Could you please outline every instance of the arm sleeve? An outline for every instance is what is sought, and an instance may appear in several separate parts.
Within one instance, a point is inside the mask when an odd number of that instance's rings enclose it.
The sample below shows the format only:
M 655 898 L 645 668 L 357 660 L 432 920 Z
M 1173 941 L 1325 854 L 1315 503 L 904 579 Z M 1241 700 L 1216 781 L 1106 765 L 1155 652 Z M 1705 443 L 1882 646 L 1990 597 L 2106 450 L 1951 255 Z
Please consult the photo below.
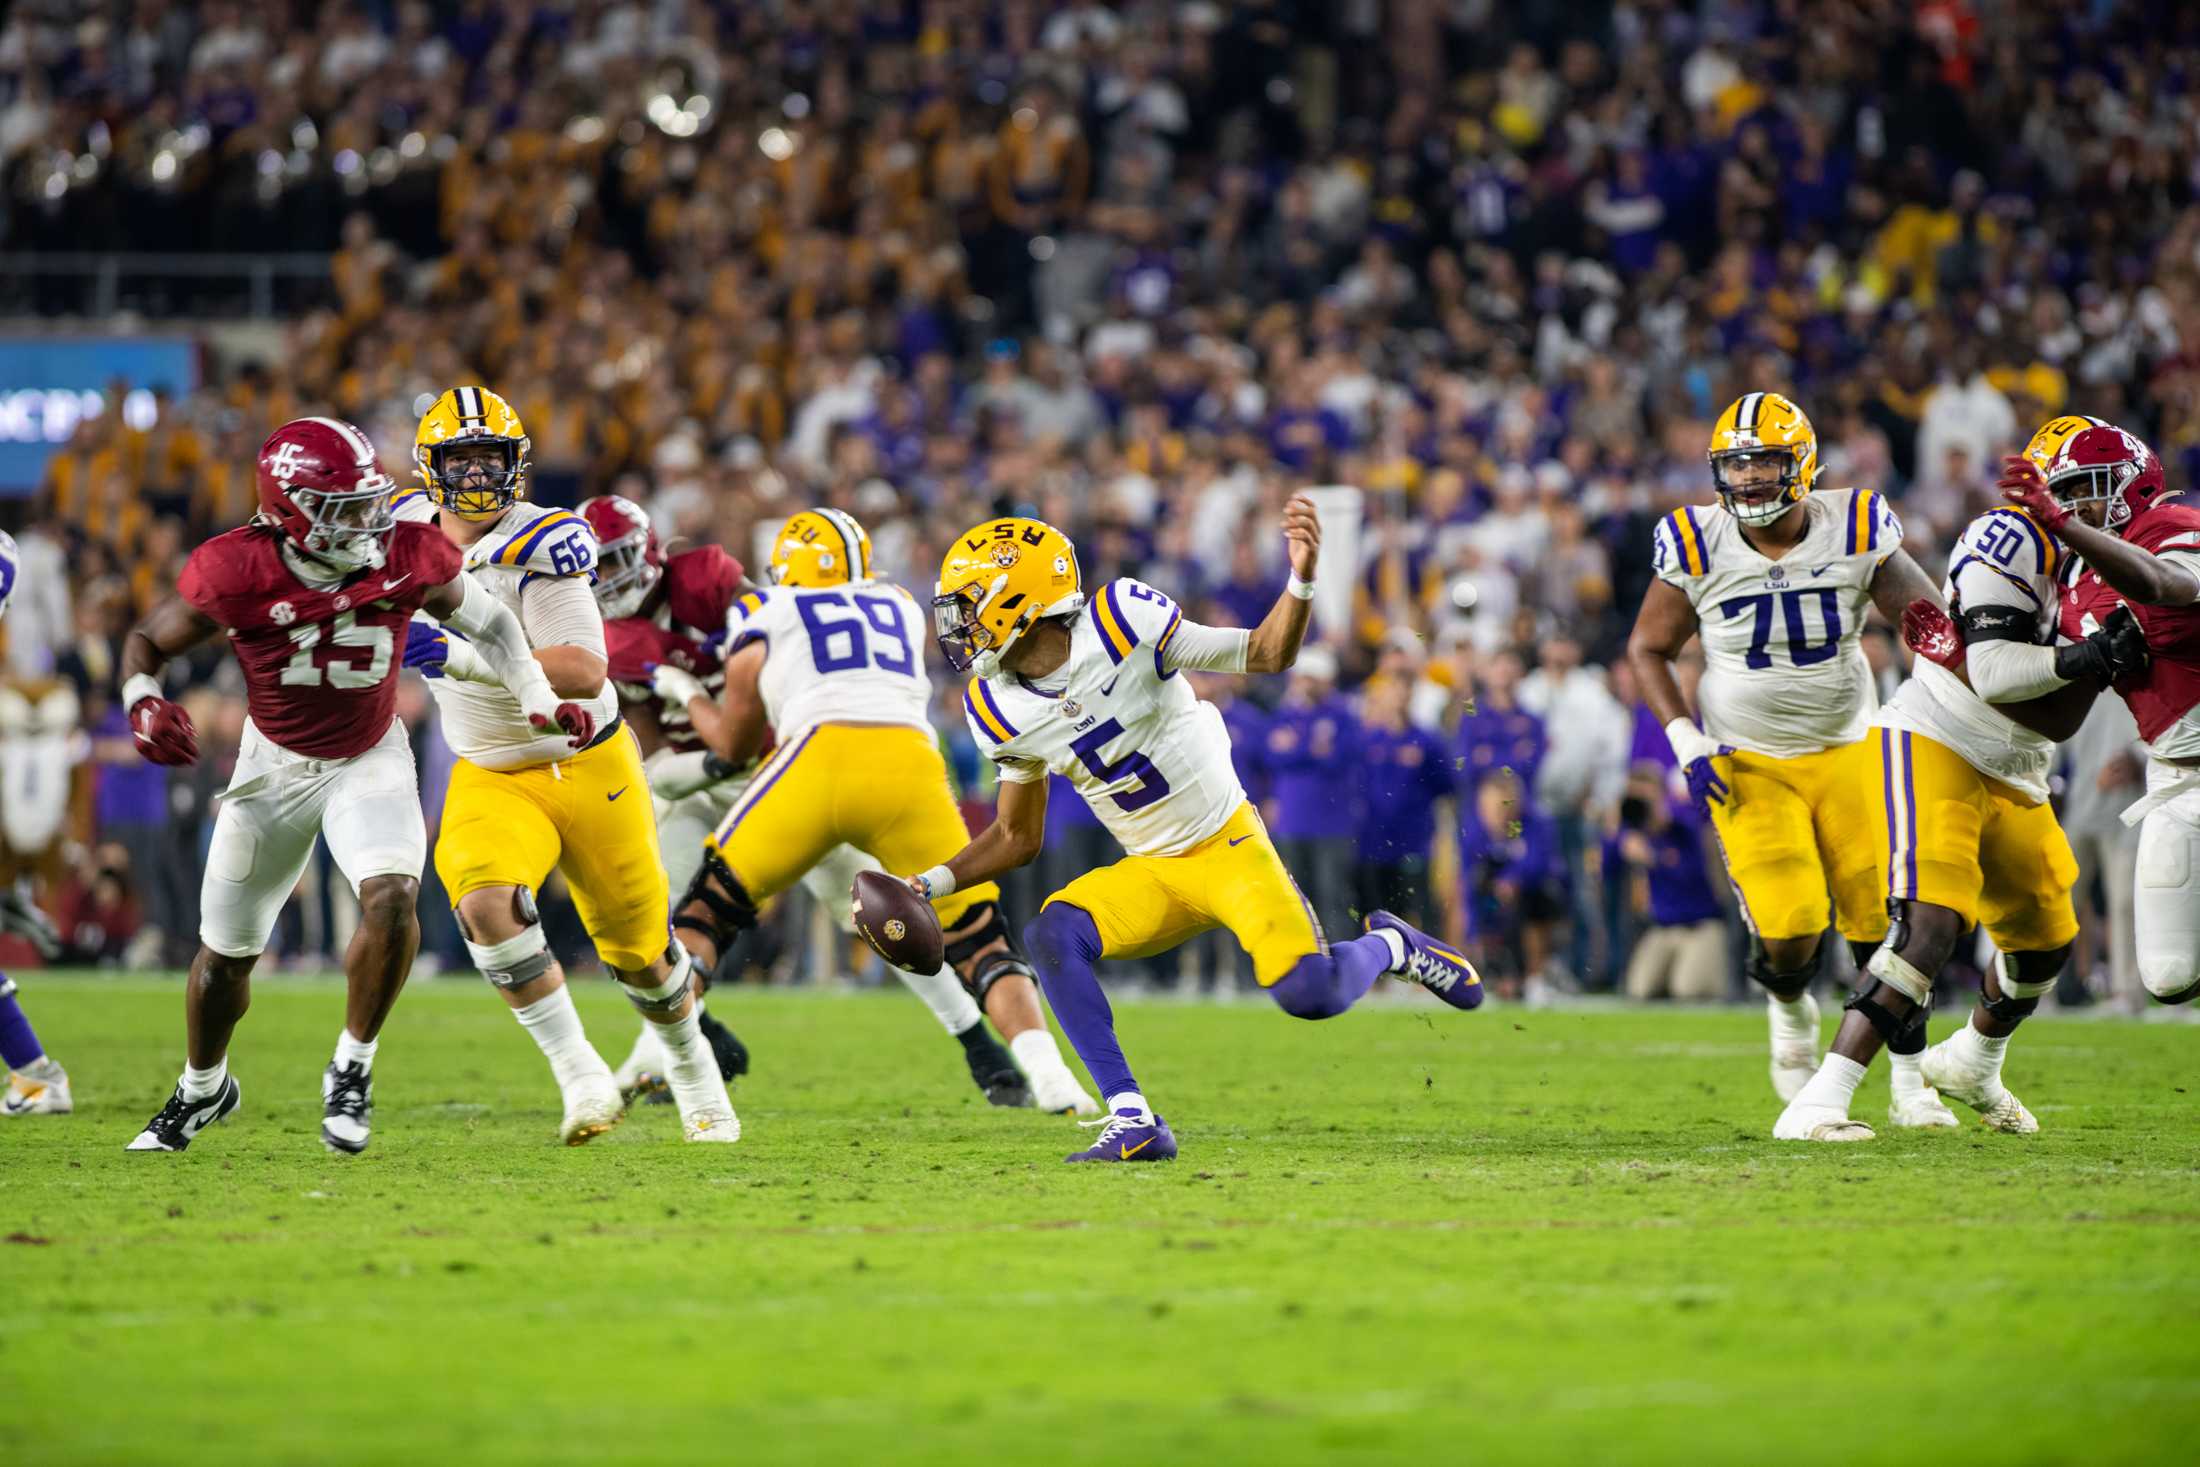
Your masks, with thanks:
M 521 593 L 521 622 L 527 639 L 533 646 L 575 646 L 603 657 L 607 651 L 601 614 L 587 580 L 577 576 L 563 577 L 537 577 L 528 581 Z
M 1251 633 L 1246 629 L 1213 627 L 1178 619 L 1162 646 L 1163 665 L 1172 671 L 1183 669 L 1220 673 L 1241 674 L 1245 673 Z
M 463 594 L 459 607 L 452 613 L 447 625 L 467 638 L 495 679 L 511 692 L 524 710 L 535 711 L 555 707 L 558 701 L 531 650 L 519 618 L 489 593 L 474 577 L 462 574 Z M 584 582 L 573 582 L 592 609 L 593 599 Z M 600 651 L 600 625 L 597 636 Z
M 1950 580 L 1965 632 L 1967 672 L 1973 690 L 1988 703 L 2020 701 L 2055 691 L 2068 681 L 2055 674 L 2055 648 L 2035 642 L 2042 608 L 2053 606 L 2055 594 L 2046 563 L 2020 537 L 2021 526 L 1997 523 L 2008 517 L 1989 515 L 1976 522 L 1960 541 Z M 2030 575 L 2000 566 L 1996 547 L 2014 544 L 2018 552 L 2010 556 L 2011 565 L 2031 570 Z
M 706 766 L 710 756 L 707 750 L 675 752 L 667 748 L 659 748 L 644 761 L 644 768 L 652 793 L 670 802 L 703 789 L 715 782 Z
M 2056 650 L 2052 647 L 2007 641 L 1973 643 L 1966 648 L 1966 666 L 1973 691 L 1989 703 L 2015 702 L 2041 696 L 2067 685 L 2067 680 L 2055 673 Z

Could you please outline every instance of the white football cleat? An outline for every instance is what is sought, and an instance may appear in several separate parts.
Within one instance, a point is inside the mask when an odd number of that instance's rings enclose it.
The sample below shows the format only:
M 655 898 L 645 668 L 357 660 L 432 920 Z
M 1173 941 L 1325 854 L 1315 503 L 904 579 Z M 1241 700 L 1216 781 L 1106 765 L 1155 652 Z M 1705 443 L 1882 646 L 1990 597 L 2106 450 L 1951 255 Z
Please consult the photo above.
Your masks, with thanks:
M 1828 1106 L 1800 1106 L 1790 1103 L 1775 1124 L 1773 1138 L 1777 1140 L 1827 1142 L 1854 1142 L 1875 1139 L 1875 1134 L 1870 1126 Z
M 1933 1089 L 1926 1088 L 1910 1096 L 1891 1100 L 1888 1113 L 1890 1124 L 1898 1128 L 1957 1128 L 1961 1123 Z
M 624 1100 L 630 1105 L 665 1093 L 667 1089 L 665 1073 L 670 1066 L 662 1044 L 655 1033 L 655 1026 L 644 1020 L 629 1055 L 614 1072 L 614 1080 Z
M 1770 1080 L 1777 1097 L 1784 1103 L 1792 1101 L 1819 1068 L 1822 1058 L 1819 1047 L 1820 1012 L 1814 996 L 1806 992 L 1801 999 L 1807 1013 L 1807 1023 L 1800 1033 L 1784 1033 L 1779 1013 L 1769 995 L 1767 1002 L 1770 1027 Z
M 1052 1066 L 1038 1065 L 1026 1073 L 1035 1108 L 1054 1114 L 1097 1115 L 1101 1109 L 1098 1101 L 1083 1089 L 1065 1064 L 1058 1062 Z
M 569 1146 L 582 1145 L 616 1126 L 624 1114 L 625 1106 L 617 1086 L 606 1068 L 601 1074 L 588 1076 L 576 1082 L 564 1092 L 564 1113 L 560 1131 L 561 1142 Z
M 0 1117 L 69 1114 L 73 1109 L 73 1100 L 67 1074 L 59 1065 L 47 1060 L 40 1067 L 50 1066 L 50 1074 L 38 1077 L 19 1071 L 9 1071 L 7 1093 L 0 1099 Z
M 682 1117 L 683 1136 L 687 1142 L 731 1144 L 740 1140 L 741 1126 L 737 1116 L 730 1106 L 700 1110 Z
M 2036 1134 L 2040 1128 L 2037 1119 L 2002 1083 L 1997 1069 L 1970 1063 L 1952 1047 L 1953 1040 L 1945 1040 L 1928 1048 L 1921 1057 L 1921 1070 L 1929 1084 L 1976 1111 L 1987 1128 L 2008 1134 Z

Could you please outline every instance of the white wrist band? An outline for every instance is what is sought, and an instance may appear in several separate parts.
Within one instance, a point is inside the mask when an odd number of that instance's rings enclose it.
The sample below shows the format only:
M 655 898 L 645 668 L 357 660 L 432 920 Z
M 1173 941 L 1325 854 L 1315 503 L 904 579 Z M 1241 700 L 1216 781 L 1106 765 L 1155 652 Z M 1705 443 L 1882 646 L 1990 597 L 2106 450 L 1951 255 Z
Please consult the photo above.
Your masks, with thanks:
M 162 686 L 158 680 L 147 674 L 139 673 L 127 678 L 119 691 L 123 709 L 126 713 L 139 702 L 147 698 L 161 699 L 165 696 Z
M 958 888 L 955 878 L 948 866 L 942 864 L 922 873 L 919 878 L 925 885 L 927 898 L 935 901 L 954 892 Z
M 1314 582 L 1300 579 L 1294 570 L 1290 575 L 1286 589 L 1291 596 L 1303 600 L 1310 600 L 1315 596 Z
M 1717 745 L 1688 718 L 1680 717 L 1669 721 L 1665 726 L 1665 732 L 1678 763 L 1684 768 L 1696 758 L 1716 753 Z

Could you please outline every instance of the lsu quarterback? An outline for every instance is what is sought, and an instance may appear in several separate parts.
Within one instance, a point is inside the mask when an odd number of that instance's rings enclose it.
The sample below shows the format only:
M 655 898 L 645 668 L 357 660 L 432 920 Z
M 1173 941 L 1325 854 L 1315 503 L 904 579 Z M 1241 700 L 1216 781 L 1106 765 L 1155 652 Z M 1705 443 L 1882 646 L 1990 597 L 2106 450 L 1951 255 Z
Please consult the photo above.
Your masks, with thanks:
M 2047 798 L 2056 740 L 2073 735 L 2099 690 L 2146 667 L 2146 638 L 2128 608 L 2087 636 L 2058 645 L 2059 579 L 2067 556 L 2041 520 L 2019 505 L 2003 503 L 1972 520 L 1955 544 L 1943 588 L 1961 665 L 1951 668 L 1927 649 L 1875 722 L 1886 892 L 1892 917 L 1889 936 L 1866 966 L 1871 983 L 1851 1004 L 1827 1057 L 1774 1126 L 1779 1140 L 1870 1140 L 1872 1129 L 1848 1115 L 1853 1094 L 1878 1048 L 1924 1034 L 1933 984 L 1965 930 L 1983 924 L 1999 952 L 1968 1023 L 1922 1056 L 1924 1082 L 1975 1109 L 1989 1128 L 2019 1135 L 2038 1131 L 2038 1121 L 2000 1079 L 2008 1038 L 2055 983 L 2079 930 L 2071 896 L 2078 865 Z M 2095 419 L 2067 415 L 2041 426 L 2025 452 L 2044 472 Z
M 1288 1014 L 1319 1020 L 1346 1012 L 1386 972 L 1421 982 L 1454 1008 L 1478 1007 L 1483 989 L 1470 963 L 1389 913 L 1370 912 L 1365 935 L 1332 945 L 1290 876 L 1236 775 L 1222 715 L 1192 693 L 1182 671 L 1270 674 L 1294 665 L 1308 624 L 1321 531 L 1310 499 L 1292 498 L 1282 516 L 1293 576 L 1271 611 L 1255 630 L 1210 628 L 1188 621 L 1168 595 L 1130 578 L 1112 580 L 1087 600 L 1071 540 L 1053 526 L 1024 517 L 993 520 L 964 531 L 944 557 L 933 603 L 935 636 L 952 666 L 977 673 L 964 698 L 969 725 L 1000 771 L 999 807 L 993 824 L 941 863 L 908 878 L 917 893 L 941 904 L 1036 857 L 1043 842 L 1049 773 L 1064 775 L 1128 853 L 1125 859 L 1082 875 L 1048 898 L 1024 936 L 1052 1007 L 1106 1102 L 1097 1139 L 1068 1162 L 1163 1161 L 1178 1154 L 1174 1133 L 1149 1103 L 1122 1050 L 1094 965 L 1103 958 L 1155 955 L 1216 927 L 1228 928 L 1252 958 L 1257 980 Z
M 578 507 L 600 544 L 595 596 L 604 616 L 610 676 L 643 749 L 669 885 L 685 891 L 701 864 L 704 841 L 750 782 L 754 769 L 733 769 L 707 750 L 687 708 L 698 696 L 714 704 L 724 691 L 722 646 L 738 598 L 752 590 L 741 563 L 716 544 L 666 550 L 641 506 L 617 494 L 589 498 Z M 1007 1050 L 989 1034 L 974 1001 L 951 971 L 917 975 L 896 971 L 960 1043 L 970 1075 L 991 1103 L 1007 1106 L 1032 1105 L 1029 1087 Z M 851 885 L 858 872 L 878 866 L 862 853 L 841 845 L 802 878 L 802 884 L 844 932 L 852 932 Z M 664 1065 L 655 1025 L 644 1022 L 633 1051 L 616 1073 L 623 1094 L 659 1093 Z M 781 537 L 820 544 L 833 527 L 820 512 L 797 514 Z M 736 1056 L 720 1050 L 722 1071 L 745 1072 L 747 1054 L 737 1048 Z M 722 1033 L 706 1012 L 702 1023 L 716 1046 Z M 707 986 L 708 975 L 697 970 L 698 989 Z
M 1808 988 L 1818 968 L 1830 913 L 1861 969 L 1888 930 L 1877 826 L 1862 798 L 1880 791 L 1875 744 L 1867 738 L 1878 701 L 1859 635 L 1874 605 L 1894 624 L 1916 600 L 1939 604 L 1931 584 L 1903 548 L 1900 522 L 1879 494 L 1866 489 L 1812 490 L 1822 466 L 1812 425 L 1795 403 L 1775 392 L 1749 392 L 1727 407 L 1715 424 L 1707 456 L 1718 504 L 1682 507 L 1661 520 L 1653 534 L 1654 572 L 1629 642 L 1628 658 L 1651 709 L 1664 726 L 1691 797 L 1713 822 L 1750 933 L 1746 972 L 1768 994 L 1772 1084 L 1781 1101 L 1791 1101 L 1818 1069 L 1819 1013 Z M 1890 1046 L 1897 1125 L 1948 1125 L 1955 1118 L 1919 1077 L 1922 1029 Z M 1693 718 L 1675 679 L 1673 661 L 1700 636 L 1706 661 Z
M 849 514 L 824 508 L 793 515 L 772 543 L 769 586 L 737 596 L 729 616 L 722 695 L 713 701 L 697 686 L 666 684 L 714 755 L 736 767 L 747 765 L 771 734 L 779 743 L 703 843 L 700 867 L 673 917 L 682 942 L 707 972 L 737 933 L 755 926 L 760 906 L 845 845 L 866 854 L 889 870 L 907 871 L 941 859 L 958 849 L 967 835 L 929 717 L 932 687 L 924 669 L 925 613 L 908 591 L 873 579 L 870 537 Z M 1038 1109 L 1089 1114 L 1099 1108 L 1071 1074 L 1046 1023 L 1028 965 L 1011 943 L 995 884 L 973 882 L 937 903 L 950 966 L 1004 1038 Z
M 597 542 L 582 518 L 524 502 L 531 443 L 508 401 L 479 386 L 460 386 L 438 396 L 418 426 L 414 460 L 423 486 L 393 503 L 398 519 L 432 521 L 462 553 L 465 573 L 515 612 L 553 689 L 585 707 L 595 725 L 578 744 L 537 734 L 502 687 L 479 679 L 467 646 L 421 625 L 409 640 L 406 661 L 429 674 L 446 738 L 459 757 L 449 785 L 434 859 L 471 957 L 543 1051 L 563 1094 L 562 1140 L 577 1145 L 617 1124 L 625 1108 L 611 1070 L 587 1039 L 558 963 L 549 950 L 533 895 L 554 868 L 562 872 L 599 955 L 642 1016 L 656 1024 L 668 1059 L 667 1079 L 689 1141 L 733 1142 L 740 1134 L 717 1063 L 700 1029 L 687 957 L 669 937 L 667 888 L 641 755 L 606 682 L 605 629 L 589 583 L 597 562 Z

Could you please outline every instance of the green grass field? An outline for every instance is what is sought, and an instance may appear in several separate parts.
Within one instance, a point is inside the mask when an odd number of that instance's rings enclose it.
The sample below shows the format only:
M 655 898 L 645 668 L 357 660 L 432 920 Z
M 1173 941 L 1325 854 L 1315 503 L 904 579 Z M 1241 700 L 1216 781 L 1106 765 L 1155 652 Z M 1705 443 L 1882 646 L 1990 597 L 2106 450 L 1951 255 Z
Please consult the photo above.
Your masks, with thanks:
M 1125 1039 L 1185 1150 L 1172 1166 L 1064 1168 L 1080 1134 L 1064 1119 L 988 1110 L 962 1076 L 959 1052 L 907 998 L 739 992 L 720 1004 L 758 1057 L 736 1097 L 746 1134 L 735 1148 L 682 1146 L 671 1110 L 647 1107 L 593 1147 L 560 1149 L 546 1067 L 480 984 L 423 982 L 401 1002 L 381 1050 L 374 1149 L 345 1159 L 318 1144 L 318 1075 L 341 1018 L 329 983 L 263 982 L 232 1057 L 246 1105 L 183 1156 L 126 1155 L 121 1147 L 165 1095 L 181 1055 L 181 991 L 173 982 L 32 977 L 23 997 L 81 1096 L 74 1117 L 0 1124 L 0 1452 L 21 1463 L 1006 1461 L 1060 1463 L 1420 1460 L 2093 1463 L 2181 1458 L 2200 1422 L 2192 1340 L 2199 1315 L 2200 1135 L 2192 1084 L 2200 1033 L 2181 1025 L 2038 1020 L 2017 1040 L 2009 1076 L 2047 1128 L 2029 1141 L 1967 1129 L 1838 1149 L 1773 1145 L 1758 1012 L 1453 1013 L 1426 1002 L 1387 1004 L 1313 1026 L 1256 1005 L 1124 1004 Z M 625 1005 L 596 982 L 580 998 L 600 1048 L 624 1053 Z M 1858 1113 L 1881 1115 L 1885 1081 L 1875 1074 Z

